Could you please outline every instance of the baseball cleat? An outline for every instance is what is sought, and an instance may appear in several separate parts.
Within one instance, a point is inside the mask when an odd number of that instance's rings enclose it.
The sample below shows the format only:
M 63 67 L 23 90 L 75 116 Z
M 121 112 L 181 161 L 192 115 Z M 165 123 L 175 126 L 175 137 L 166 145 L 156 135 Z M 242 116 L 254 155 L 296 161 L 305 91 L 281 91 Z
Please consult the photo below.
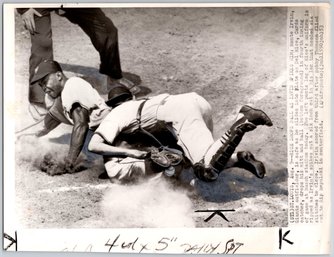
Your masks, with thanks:
M 271 120 L 267 115 L 266 113 L 265 113 L 261 110 L 253 108 L 247 105 L 243 105 L 239 112 L 243 114 L 245 119 L 247 120 L 255 125 L 261 125 L 272 126 L 273 124 Z
M 193 165 L 194 173 L 198 179 L 199 179 L 206 182 L 211 182 L 215 181 L 218 177 L 218 173 L 214 170 L 214 168 L 209 167 L 205 167 L 204 164 L 200 163 L 197 163 Z
M 235 166 L 241 168 L 245 169 L 249 171 L 255 175 L 257 177 L 261 179 L 265 176 L 266 172 L 264 164 L 260 161 L 256 160 L 254 156 L 251 152 L 247 151 L 241 151 L 243 152 L 238 152 L 237 155 L 238 161 Z

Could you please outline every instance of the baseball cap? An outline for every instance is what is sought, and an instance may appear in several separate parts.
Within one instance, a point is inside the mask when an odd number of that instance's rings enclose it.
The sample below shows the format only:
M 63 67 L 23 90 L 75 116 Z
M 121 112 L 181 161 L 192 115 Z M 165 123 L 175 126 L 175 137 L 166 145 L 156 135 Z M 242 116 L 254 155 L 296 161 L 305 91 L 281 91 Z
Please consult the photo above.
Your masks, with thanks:
M 39 64 L 35 70 L 35 72 L 30 84 L 32 84 L 40 80 L 49 74 L 58 72 L 58 71 L 62 72 L 62 70 L 58 62 L 51 60 L 44 60 Z
M 107 105 L 111 107 L 114 107 L 118 103 L 132 98 L 133 97 L 131 91 L 125 87 L 123 86 L 118 86 L 111 89 L 108 94 L 108 99 L 106 102 Z

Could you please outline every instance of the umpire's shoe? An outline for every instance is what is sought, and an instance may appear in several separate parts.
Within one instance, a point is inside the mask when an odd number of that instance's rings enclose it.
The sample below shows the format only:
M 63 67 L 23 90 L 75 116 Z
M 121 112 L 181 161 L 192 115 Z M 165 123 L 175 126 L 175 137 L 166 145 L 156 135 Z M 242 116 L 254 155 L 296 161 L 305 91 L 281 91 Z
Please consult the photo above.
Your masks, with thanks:
M 257 177 L 261 179 L 265 176 L 266 172 L 264 164 L 260 161 L 256 160 L 254 156 L 251 152 L 247 151 L 241 151 L 243 152 L 238 152 L 237 155 L 238 160 L 235 165 L 237 167 L 239 167 L 245 169 L 249 171 Z

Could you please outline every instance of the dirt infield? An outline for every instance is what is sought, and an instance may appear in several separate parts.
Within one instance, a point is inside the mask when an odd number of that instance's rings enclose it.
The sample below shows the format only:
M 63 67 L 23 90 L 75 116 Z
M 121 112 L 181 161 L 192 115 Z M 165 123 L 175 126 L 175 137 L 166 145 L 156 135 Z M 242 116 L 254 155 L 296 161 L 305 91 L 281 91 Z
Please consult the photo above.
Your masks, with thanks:
M 237 150 L 249 150 L 266 165 L 267 175 L 262 181 L 242 169 L 235 168 L 224 171 L 214 183 L 199 183 L 193 192 L 158 178 L 133 185 L 116 185 L 97 177 L 104 171 L 101 157 L 92 154 L 80 156 L 87 167 L 83 172 L 50 177 L 35 165 L 50 151 L 56 159 L 63 158 L 68 150 L 71 126 L 62 125 L 45 137 L 21 136 L 16 138 L 16 166 L 15 175 L 17 211 L 21 224 L 27 228 L 136 227 L 247 227 L 286 226 L 288 222 L 287 160 L 286 84 L 286 8 L 127 8 L 123 9 L 104 9 L 107 16 L 111 18 L 118 29 L 122 67 L 129 77 L 141 78 L 141 86 L 151 89 L 153 95 L 166 92 L 173 94 L 195 91 L 211 102 L 214 113 L 214 138 L 223 134 L 234 120 L 241 105 L 246 104 L 263 109 L 273 121 L 273 127 L 260 127 L 246 135 Z M 54 49 L 54 57 L 62 66 L 68 76 L 78 75 L 87 78 L 106 97 L 105 84 L 106 78 L 98 72 L 99 58 L 88 37 L 77 27 L 64 18 L 52 14 Z M 28 111 L 28 62 L 30 50 L 30 36 L 24 29 L 19 16 L 16 16 L 15 33 L 15 85 L 18 102 L 17 112 L 19 117 L 15 130 L 19 130 L 34 122 Z M 195 210 L 226 209 L 235 211 L 226 214 L 227 221 L 217 216 L 206 222 L 207 214 Z M 24 133 L 32 133 L 38 129 L 39 125 Z

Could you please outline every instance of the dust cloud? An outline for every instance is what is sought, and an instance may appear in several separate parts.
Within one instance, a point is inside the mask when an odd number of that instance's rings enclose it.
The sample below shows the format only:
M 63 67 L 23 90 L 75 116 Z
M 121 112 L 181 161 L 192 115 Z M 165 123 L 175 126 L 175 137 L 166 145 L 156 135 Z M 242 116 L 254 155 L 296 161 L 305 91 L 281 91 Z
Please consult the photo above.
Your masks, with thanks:
M 131 185 L 120 185 L 116 184 L 111 186 L 103 197 L 101 204 L 107 227 L 115 227 L 128 228 L 135 227 L 139 228 L 144 227 L 152 228 L 161 227 L 195 227 L 195 222 L 192 217 L 193 210 L 191 201 L 186 194 L 180 189 L 176 189 L 161 178 L 157 179 L 149 180 L 139 184 Z
M 18 165 L 25 163 L 31 163 L 35 168 L 39 168 L 39 164 L 43 159 L 46 154 L 51 154 L 53 159 L 60 162 L 64 160 L 64 159 L 67 154 L 67 147 L 62 143 L 54 142 L 50 141 L 50 137 L 48 136 L 38 138 L 38 137 L 34 136 L 34 133 L 28 134 L 22 135 L 17 137 L 15 142 L 16 150 L 16 160 Z M 67 130 L 60 129 L 62 130 L 56 131 L 59 133 L 63 133 Z

